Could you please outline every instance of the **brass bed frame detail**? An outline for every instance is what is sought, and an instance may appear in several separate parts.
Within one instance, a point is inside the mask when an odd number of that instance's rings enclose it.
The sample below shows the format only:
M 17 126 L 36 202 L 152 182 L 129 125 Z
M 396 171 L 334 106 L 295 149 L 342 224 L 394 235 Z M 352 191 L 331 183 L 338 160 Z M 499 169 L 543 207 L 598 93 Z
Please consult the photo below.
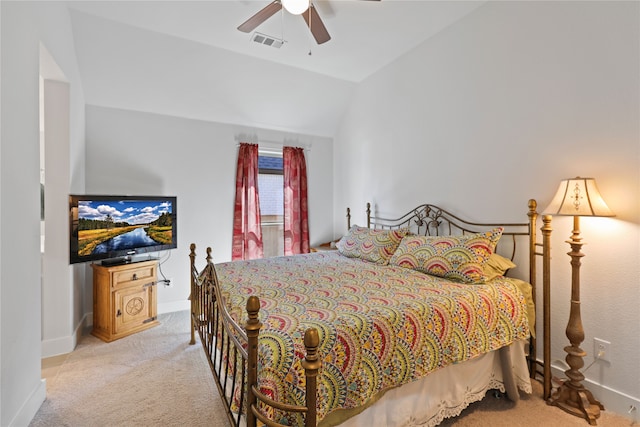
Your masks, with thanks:
M 307 329 L 304 335 L 305 357 L 301 362 L 306 377 L 305 406 L 290 405 L 272 400 L 258 390 L 258 338 L 262 325 L 259 319 L 260 300 L 255 294 L 249 297 L 246 304 L 248 319 L 243 327 L 237 324 L 221 302 L 222 298 L 215 267 L 212 261 L 210 246 L 206 250 L 206 267 L 200 272 L 196 267 L 196 244 L 190 244 L 191 296 L 191 345 L 196 343 L 195 332 L 197 331 L 231 425 L 240 427 L 244 415 L 247 427 L 256 427 L 258 421 L 269 427 L 287 427 L 266 417 L 258 408 L 259 403 L 281 411 L 304 413 L 305 427 L 315 427 L 317 423 L 316 405 L 317 376 L 322 364 L 317 349 L 319 342 L 318 330 L 312 328 Z M 516 254 L 516 236 L 529 236 L 529 282 L 533 285 L 532 292 L 534 301 L 538 301 L 536 295 L 537 266 L 536 257 L 542 257 L 543 280 L 542 286 L 543 320 L 543 361 L 538 361 L 536 355 L 536 339 L 532 336 L 529 341 L 528 361 L 530 377 L 543 382 L 543 397 L 546 401 L 551 395 L 550 338 L 550 255 L 551 216 L 543 215 L 542 242 L 538 244 L 536 235 L 537 213 L 537 202 L 531 198 L 528 203 L 529 223 L 475 223 L 464 220 L 439 207 L 427 204 L 421 205 L 398 219 L 387 219 L 371 215 L 371 205 L 367 203 L 367 227 L 372 228 L 394 228 L 407 227 L 424 235 L 455 234 L 473 233 L 495 227 L 504 227 L 503 236 L 499 243 L 499 247 L 505 236 L 511 236 L 511 260 Z M 505 387 L 510 398 L 517 400 L 518 392 L 512 378 L 505 378 Z M 508 347 L 500 350 L 500 358 L 504 361 L 508 354 Z M 347 207 L 347 226 L 351 229 L 351 213 Z M 538 326 L 540 322 L 536 320 L 536 330 L 541 330 Z
M 260 392 L 257 387 L 257 375 L 258 337 L 262 324 L 258 318 L 260 302 L 257 296 L 249 296 L 246 305 L 248 319 L 243 328 L 239 327 L 226 310 L 217 304 L 221 299 L 217 275 L 211 259 L 211 247 L 207 248 L 206 267 L 199 273 L 195 267 L 196 249 L 195 244 L 190 244 L 191 272 L 191 345 L 196 343 L 195 334 L 196 330 L 204 349 L 220 395 L 224 402 L 226 413 L 231 424 L 240 427 L 245 401 L 250 410 L 246 412 L 246 426 L 257 426 L 256 419 L 270 427 L 285 426 L 268 419 L 257 409 L 257 400 L 282 411 L 305 413 L 305 427 L 316 427 L 316 409 L 317 375 L 321 365 L 317 352 L 319 341 L 318 330 L 311 328 L 306 330 L 304 336 L 306 356 L 302 363 L 306 379 L 306 407 L 290 405 L 274 401 Z M 238 412 L 232 410 L 236 387 L 240 387 Z

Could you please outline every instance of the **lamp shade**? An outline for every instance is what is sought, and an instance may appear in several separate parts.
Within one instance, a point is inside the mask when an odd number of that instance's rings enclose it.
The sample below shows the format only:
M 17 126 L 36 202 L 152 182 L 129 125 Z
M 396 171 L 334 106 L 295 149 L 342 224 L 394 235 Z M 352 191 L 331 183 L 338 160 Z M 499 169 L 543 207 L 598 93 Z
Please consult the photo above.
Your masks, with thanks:
M 290 13 L 294 15 L 300 15 L 308 9 L 310 3 L 309 0 L 282 0 L 282 6 Z
M 580 216 L 616 216 L 606 204 L 601 195 L 593 178 L 583 178 L 577 177 L 570 179 L 562 180 L 556 194 L 551 202 L 543 212 L 546 214 L 555 215 Z

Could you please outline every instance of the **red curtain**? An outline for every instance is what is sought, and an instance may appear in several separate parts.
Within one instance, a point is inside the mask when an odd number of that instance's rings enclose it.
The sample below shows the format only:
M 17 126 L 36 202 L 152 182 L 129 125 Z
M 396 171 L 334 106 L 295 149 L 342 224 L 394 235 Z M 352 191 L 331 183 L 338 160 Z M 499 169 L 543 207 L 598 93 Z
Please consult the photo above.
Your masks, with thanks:
M 258 144 L 241 143 L 239 148 L 236 177 L 236 194 L 234 210 L 232 260 L 243 260 L 263 258 L 263 247 L 261 227 L 258 185 Z
M 307 200 L 307 185 L 306 164 L 303 148 L 284 146 L 283 151 L 284 197 L 284 255 L 290 255 L 304 253 L 309 253 L 308 209 Z

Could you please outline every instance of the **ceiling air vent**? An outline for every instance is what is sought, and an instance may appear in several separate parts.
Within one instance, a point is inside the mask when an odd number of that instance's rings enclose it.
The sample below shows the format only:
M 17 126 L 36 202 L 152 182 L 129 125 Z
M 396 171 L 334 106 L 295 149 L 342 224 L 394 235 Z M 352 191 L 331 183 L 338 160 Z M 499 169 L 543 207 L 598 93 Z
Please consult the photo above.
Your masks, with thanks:
M 252 41 L 258 43 L 276 48 L 280 48 L 284 44 L 284 40 L 272 37 L 261 33 L 255 32 L 252 37 Z

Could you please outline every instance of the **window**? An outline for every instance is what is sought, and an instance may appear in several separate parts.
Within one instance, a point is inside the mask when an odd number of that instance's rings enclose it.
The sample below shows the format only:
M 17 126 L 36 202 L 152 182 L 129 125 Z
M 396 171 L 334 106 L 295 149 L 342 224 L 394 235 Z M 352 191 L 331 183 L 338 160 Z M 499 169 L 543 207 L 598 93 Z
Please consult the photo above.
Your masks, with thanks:
M 259 174 L 258 179 L 258 185 L 260 201 L 261 221 L 263 245 L 264 257 L 282 256 L 284 253 L 284 212 L 283 189 L 283 159 L 281 153 L 271 153 L 260 153 L 258 159 Z

